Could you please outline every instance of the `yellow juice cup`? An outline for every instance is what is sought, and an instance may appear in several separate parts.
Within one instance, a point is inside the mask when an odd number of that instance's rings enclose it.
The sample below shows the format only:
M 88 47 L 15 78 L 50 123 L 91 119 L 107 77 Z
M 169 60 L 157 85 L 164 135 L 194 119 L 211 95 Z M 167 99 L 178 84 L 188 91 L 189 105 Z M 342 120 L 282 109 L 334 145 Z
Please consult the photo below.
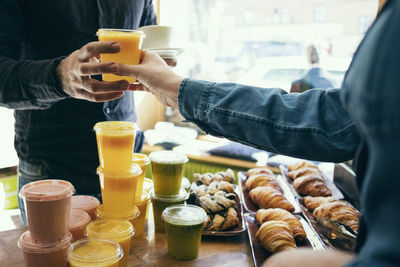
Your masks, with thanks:
M 133 163 L 128 171 L 108 171 L 100 167 L 97 170 L 97 174 L 99 175 L 104 211 L 114 213 L 120 213 L 129 212 L 136 209 L 135 203 L 135 199 L 137 183 L 138 179 L 142 172 L 139 166 Z
M 120 219 L 112 218 L 103 218 L 95 220 L 89 223 L 86 229 L 86 235 L 90 238 L 96 238 L 113 240 L 119 243 L 124 253 L 124 255 L 121 260 L 119 266 L 123 267 L 127 266 L 127 259 L 130 251 L 131 243 L 131 239 L 134 234 L 134 229 L 132 225 L 129 221 Z
M 184 166 L 188 159 L 185 153 L 174 151 L 170 151 L 164 150 L 160 151 L 152 152 L 149 157 L 151 161 L 152 178 L 154 185 L 154 193 L 158 195 L 174 195 L 179 194 L 180 188 L 181 188 L 182 178 L 184 170 Z
M 199 250 L 201 242 L 201 238 L 205 220 L 207 219 L 207 215 L 203 209 L 197 206 L 191 205 L 176 205 L 168 207 L 164 210 L 161 217 L 165 221 L 167 238 L 168 254 L 173 258 L 179 260 L 192 260 L 198 257 Z
M 150 161 L 147 155 L 140 153 L 134 153 L 133 156 L 133 163 L 135 163 L 139 165 L 142 171 L 142 174 L 139 176 L 137 184 L 136 197 L 137 200 L 140 200 L 142 195 L 143 185 L 144 180 L 145 176 L 146 169 L 147 167 L 150 163 Z
M 142 196 L 141 201 L 137 201 L 136 204 L 140 212 L 139 217 L 135 218 L 133 224 L 135 229 L 135 233 L 134 238 L 136 238 L 141 237 L 144 233 L 145 223 L 147 218 L 147 214 L 150 201 L 150 192 L 143 192 Z
M 120 52 L 113 54 L 101 54 L 100 57 L 101 62 L 111 62 L 122 63 L 131 65 L 135 65 L 139 64 L 141 51 L 141 47 L 145 34 L 141 31 L 136 30 L 120 29 L 98 29 L 97 34 L 99 41 L 114 41 L 119 42 L 120 46 Z M 115 81 L 124 79 L 131 83 L 137 82 L 136 79 L 128 76 L 119 76 L 112 74 L 103 74 L 103 81 Z
M 129 170 L 132 163 L 132 154 L 133 152 L 137 127 L 135 123 L 126 121 L 106 121 L 102 122 L 99 122 L 95 124 L 94 128 L 96 135 L 98 150 L 100 166 L 109 171 L 122 171 Z
M 116 242 L 112 240 L 99 239 L 93 238 L 86 238 L 74 242 L 70 246 L 68 250 L 68 260 L 71 267 L 119 267 L 119 263 L 123 256 L 123 251 L 120 245 Z

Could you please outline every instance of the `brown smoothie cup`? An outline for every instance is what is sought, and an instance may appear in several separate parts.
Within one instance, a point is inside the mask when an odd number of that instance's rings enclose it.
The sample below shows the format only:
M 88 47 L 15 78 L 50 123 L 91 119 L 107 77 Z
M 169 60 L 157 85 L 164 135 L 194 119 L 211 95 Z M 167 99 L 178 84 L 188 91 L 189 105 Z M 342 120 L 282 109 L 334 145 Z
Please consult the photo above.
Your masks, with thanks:
M 57 243 L 50 245 L 36 241 L 32 239 L 29 231 L 25 231 L 21 236 L 18 242 L 18 246 L 22 249 L 24 257 L 25 267 L 68 267 L 67 255 L 67 250 L 71 243 L 72 237 L 70 233 Z
M 31 238 L 36 241 L 48 244 L 57 243 L 64 239 L 69 233 L 69 225 L 71 202 L 71 197 L 75 190 L 72 184 L 66 181 L 60 180 L 43 180 L 32 182 L 23 186 L 19 194 L 24 201 Z
M 71 197 L 71 209 L 77 209 L 82 210 L 86 212 L 90 215 L 91 219 L 91 220 L 95 220 L 97 217 L 96 210 L 99 205 L 100 205 L 100 201 L 95 197 L 86 195 L 76 195 Z
M 71 209 L 70 216 L 69 230 L 73 236 L 73 241 L 79 240 L 85 238 L 85 230 L 87 225 L 91 220 L 91 218 L 88 213 L 82 210 L 75 209 Z

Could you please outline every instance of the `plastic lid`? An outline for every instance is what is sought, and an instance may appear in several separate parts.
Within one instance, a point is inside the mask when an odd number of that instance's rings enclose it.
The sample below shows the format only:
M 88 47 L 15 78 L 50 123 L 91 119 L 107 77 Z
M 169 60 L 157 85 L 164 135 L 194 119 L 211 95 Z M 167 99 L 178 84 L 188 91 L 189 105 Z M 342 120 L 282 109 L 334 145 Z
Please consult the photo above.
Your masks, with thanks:
M 87 224 L 91 221 L 91 218 L 88 213 L 82 210 L 76 209 L 71 209 L 70 213 L 70 217 L 69 226 L 70 231 L 75 231 L 79 229 L 85 228 Z
M 56 243 L 47 244 L 47 243 L 40 242 L 37 240 L 32 239 L 30 232 L 31 231 L 25 231 L 20 237 L 18 243 L 18 247 L 25 251 L 34 253 L 43 254 L 47 253 L 56 252 L 65 249 L 71 244 L 72 238 L 73 238 L 71 233 L 67 233 L 69 234 L 63 239 Z
M 149 157 L 152 163 L 153 162 L 154 162 L 162 164 L 176 164 L 185 163 L 189 160 L 188 159 L 185 153 L 180 152 L 176 151 L 163 150 L 161 151 L 156 151 L 151 153 Z
M 131 166 L 132 167 L 128 170 L 122 171 L 124 170 L 106 170 L 102 167 L 100 165 L 97 169 L 97 174 L 102 175 L 109 177 L 124 178 L 129 178 L 133 176 L 139 176 L 142 172 L 142 171 L 139 165 L 135 163 L 132 163 Z
M 135 132 L 137 130 L 137 126 L 135 123 L 127 121 L 102 121 L 104 122 L 99 122 L 95 124 L 94 129 L 97 132 L 103 132 L 111 134 L 119 134 Z
M 133 219 L 137 218 L 140 214 L 140 213 L 139 209 L 135 206 L 135 209 L 131 210 L 133 211 L 125 212 L 117 212 L 119 213 L 108 212 L 104 211 L 104 209 L 103 205 L 100 205 L 97 209 L 97 213 L 98 217 L 103 218 L 122 218 L 127 220 L 130 221 Z
M 84 195 L 76 195 L 71 197 L 71 208 L 74 209 L 78 209 L 85 210 L 85 211 L 97 208 L 100 204 L 100 202 L 96 197 Z
M 101 28 L 100 30 L 99 28 L 96 34 L 97 36 L 102 35 L 106 35 L 111 34 L 115 35 L 116 33 L 118 34 L 125 35 L 129 35 L 133 34 L 138 35 L 142 37 L 146 37 L 145 36 L 144 32 L 139 30 L 123 29 L 117 29 L 105 28 Z
M 113 239 L 113 240 L 122 238 L 127 237 L 133 236 L 135 231 L 132 224 L 127 220 L 115 218 L 100 218 L 91 222 L 87 225 L 86 232 L 87 236 L 90 237 L 109 239 Z
M 179 194 L 173 195 L 158 195 L 153 192 L 152 193 L 151 198 L 152 200 L 156 200 L 164 202 L 179 202 L 185 200 L 189 197 L 189 195 L 185 189 L 181 188 Z
M 207 215 L 205 211 L 200 207 L 193 205 L 188 205 L 182 204 L 180 205 L 176 205 L 168 207 L 162 213 L 161 217 L 165 222 L 178 225 L 195 225 L 203 223 L 207 219 Z
M 146 165 L 148 165 L 150 162 L 150 160 L 148 156 L 144 154 L 140 153 L 133 153 L 132 161 L 137 164 L 141 166 Z
M 146 192 L 145 190 L 144 192 L 143 190 L 142 195 L 140 200 L 136 200 L 135 203 L 140 206 L 141 205 L 145 202 L 146 202 L 150 199 L 152 192 L 150 191 Z
M 52 201 L 62 199 L 69 197 L 73 195 L 75 191 L 74 186 L 70 182 L 62 180 L 41 180 L 39 181 L 32 182 L 23 186 L 19 194 L 20 198 L 25 199 L 31 201 Z
M 99 239 L 95 238 L 86 238 L 73 242 L 68 249 L 68 261 L 74 263 L 80 263 L 87 264 L 81 266 L 103 266 L 102 264 L 106 264 L 104 266 L 108 266 L 119 261 L 123 256 L 123 251 L 120 245 L 116 242 L 112 240 Z
M 143 186 L 143 190 L 144 192 L 142 194 L 150 192 L 154 187 L 153 182 L 152 180 L 148 178 L 144 178 Z
M 191 183 L 190 182 L 186 177 L 182 177 L 181 187 L 187 191 L 189 191 L 190 187 L 191 187 Z

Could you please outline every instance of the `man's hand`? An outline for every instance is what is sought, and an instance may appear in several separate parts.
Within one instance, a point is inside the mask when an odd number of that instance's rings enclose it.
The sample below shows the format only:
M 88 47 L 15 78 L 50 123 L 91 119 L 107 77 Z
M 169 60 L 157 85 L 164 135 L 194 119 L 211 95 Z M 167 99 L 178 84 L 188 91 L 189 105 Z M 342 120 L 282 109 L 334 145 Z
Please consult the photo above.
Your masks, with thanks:
M 347 253 L 340 251 L 317 251 L 310 249 L 300 248 L 284 251 L 271 256 L 263 265 L 263 267 L 293 267 L 291 266 L 300 267 L 343 267 L 356 257 L 352 254 Z
M 178 106 L 178 92 L 181 81 L 182 82 L 183 78 L 173 72 L 167 64 L 171 65 L 176 65 L 176 61 L 166 62 L 159 56 L 155 53 L 144 50 L 141 51 L 141 64 L 135 65 L 118 64 L 118 70 L 115 74 L 123 76 L 130 76 L 136 78 L 141 84 L 129 84 L 129 90 L 134 91 L 145 91 L 153 93 L 159 101 L 165 105 L 177 108 Z
M 66 93 L 74 98 L 83 99 L 93 102 L 100 102 L 109 101 L 121 97 L 128 88 L 129 84 L 128 81 L 124 80 L 111 82 L 102 82 L 91 78 L 90 76 L 93 75 L 117 72 L 118 67 L 117 63 L 109 62 L 100 63 L 98 59 L 101 53 L 116 53 L 120 51 L 120 45 L 116 42 L 92 42 L 87 44 L 80 49 L 75 51 L 66 58 L 62 60 L 57 68 L 57 72 L 62 88 Z

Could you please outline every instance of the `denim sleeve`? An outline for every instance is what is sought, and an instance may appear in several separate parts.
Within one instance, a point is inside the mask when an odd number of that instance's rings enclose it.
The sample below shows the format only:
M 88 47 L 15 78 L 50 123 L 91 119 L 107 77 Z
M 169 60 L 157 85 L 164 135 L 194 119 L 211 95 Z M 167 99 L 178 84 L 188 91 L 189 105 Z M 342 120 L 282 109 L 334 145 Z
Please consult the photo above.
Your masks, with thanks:
M 63 92 L 56 76 L 55 70 L 62 58 L 36 61 L 30 60 L 19 60 L 21 49 L 21 44 L 25 35 L 24 30 L 24 21 L 20 1 L 12 0 L 1 0 L 0 3 L 0 96 L 0 106 L 16 109 L 43 109 L 48 108 L 57 101 L 67 97 L 67 93 Z
M 140 22 L 140 26 L 155 25 L 157 24 L 157 18 L 154 11 L 153 2 L 150 0 L 145 0 L 145 4 L 143 14 Z
M 216 136 L 221 136 L 272 152 L 313 160 L 338 162 L 348 160 L 353 158 L 360 140 L 355 126 L 347 111 L 343 108 L 339 89 L 313 89 L 302 93 L 288 94 L 280 89 L 267 89 L 229 83 L 214 83 L 189 79 L 184 79 L 179 88 L 178 102 L 180 111 L 186 120 L 196 123 L 203 131 Z

